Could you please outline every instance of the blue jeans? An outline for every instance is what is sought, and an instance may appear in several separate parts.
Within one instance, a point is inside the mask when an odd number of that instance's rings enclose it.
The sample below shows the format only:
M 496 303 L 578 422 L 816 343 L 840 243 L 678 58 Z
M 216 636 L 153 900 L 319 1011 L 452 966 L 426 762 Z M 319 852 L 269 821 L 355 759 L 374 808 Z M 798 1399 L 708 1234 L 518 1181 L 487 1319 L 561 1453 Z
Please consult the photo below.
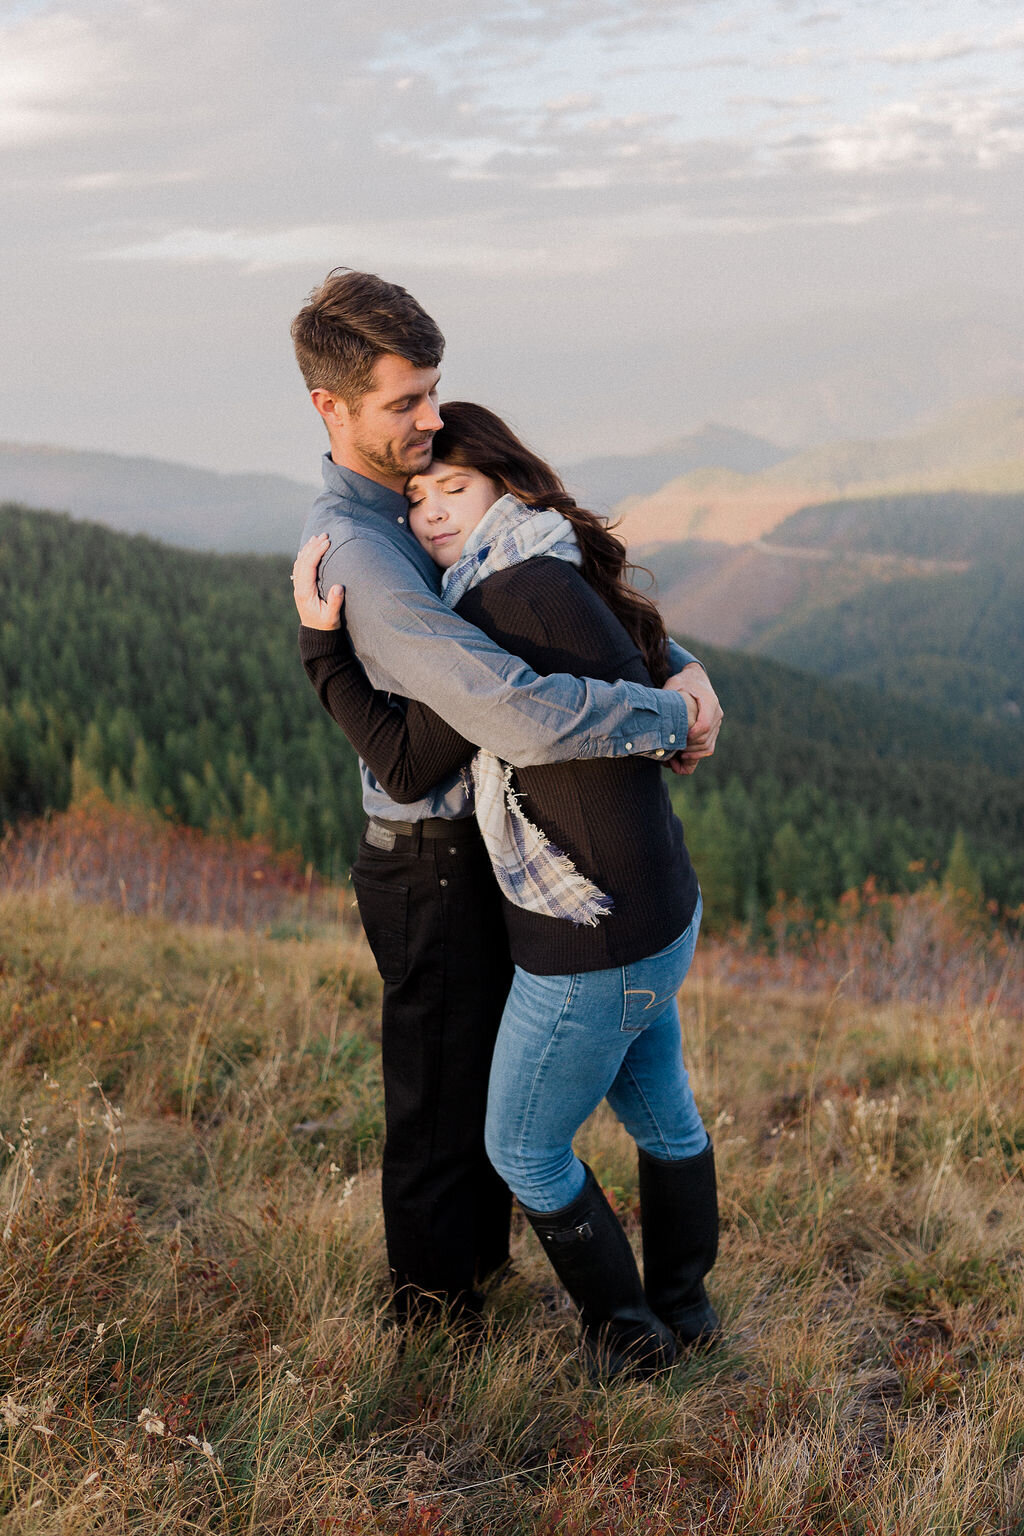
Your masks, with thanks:
M 555 1212 L 573 1202 L 585 1183 L 584 1167 L 572 1150 L 573 1135 L 604 1097 L 640 1148 L 661 1159 L 681 1159 L 703 1151 L 708 1138 L 691 1091 L 682 1056 L 677 994 L 694 956 L 702 909 L 700 898 L 690 925 L 678 939 L 658 953 L 628 966 L 570 975 L 537 976 L 517 966 L 493 1053 L 484 1143 L 495 1168 L 528 1211 Z

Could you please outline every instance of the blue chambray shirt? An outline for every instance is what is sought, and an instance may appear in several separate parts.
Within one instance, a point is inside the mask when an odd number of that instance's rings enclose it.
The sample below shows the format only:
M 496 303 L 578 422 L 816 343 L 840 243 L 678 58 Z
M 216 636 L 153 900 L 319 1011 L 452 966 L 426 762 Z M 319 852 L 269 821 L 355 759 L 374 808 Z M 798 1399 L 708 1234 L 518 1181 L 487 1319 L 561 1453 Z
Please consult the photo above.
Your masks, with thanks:
M 681 694 L 627 682 L 609 683 L 557 674 L 542 678 L 448 608 L 439 598 L 441 572 L 409 531 L 405 496 L 335 463 L 326 453 L 323 462 L 324 491 L 314 504 L 300 541 L 326 531 L 332 540 L 319 572 L 322 592 L 335 583 L 345 586 L 345 618 L 352 643 L 373 685 L 403 698 L 419 698 L 464 736 L 516 766 L 681 749 L 687 738 L 687 713 Z M 385 820 L 415 821 L 432 817 L 459 818 L 472 814 L 472 800 L 459 773 L 442 782 L 415 804 L 399 805 L 385 793 L 365 764 L 361 764 L 364 809 Z M 677 670 L 695 658 L 673 643 L 672 660 Z

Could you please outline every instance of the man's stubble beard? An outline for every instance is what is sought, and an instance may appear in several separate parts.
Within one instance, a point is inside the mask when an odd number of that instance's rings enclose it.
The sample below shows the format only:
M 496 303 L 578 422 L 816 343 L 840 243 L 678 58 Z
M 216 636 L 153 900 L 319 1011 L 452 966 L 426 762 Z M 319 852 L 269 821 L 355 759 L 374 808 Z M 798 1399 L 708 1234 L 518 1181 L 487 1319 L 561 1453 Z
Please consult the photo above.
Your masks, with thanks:
M 424 458 L 422 449 L 417 450 L 414 462 L 401 456 L 389 442 L 382 447 L 374 445 L 357 443 L 356 446 L 367 464 L 386 476 L 407 478 L 418 471 L 425 469 L 430 462 L 430 453 Z

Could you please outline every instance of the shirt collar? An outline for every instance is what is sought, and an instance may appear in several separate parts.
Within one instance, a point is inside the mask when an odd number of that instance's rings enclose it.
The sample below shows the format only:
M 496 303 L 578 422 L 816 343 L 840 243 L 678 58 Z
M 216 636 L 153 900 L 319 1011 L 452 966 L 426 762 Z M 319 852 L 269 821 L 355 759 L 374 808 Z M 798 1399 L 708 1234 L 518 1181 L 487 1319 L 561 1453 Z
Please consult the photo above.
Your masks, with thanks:
M 334 462 L 328 451 L 324 453 L 322 463 L 323 480 L 327 490 L 382 516 L 390 523 L 407 527 L 408 504 L 404 495 Z

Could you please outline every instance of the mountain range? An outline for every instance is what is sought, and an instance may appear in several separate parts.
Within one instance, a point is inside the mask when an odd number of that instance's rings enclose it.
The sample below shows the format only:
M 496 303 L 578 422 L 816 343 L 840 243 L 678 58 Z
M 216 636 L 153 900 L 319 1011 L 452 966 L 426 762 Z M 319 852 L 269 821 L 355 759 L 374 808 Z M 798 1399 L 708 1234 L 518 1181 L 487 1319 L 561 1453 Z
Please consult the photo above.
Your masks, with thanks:
M 756 474 L 790 457 L 788 451 L 760 437 L 729 427 L 708 423 L 698 431 L 682 436 L 642 454 L 600 456 L 572 463 L 564 470 L 566 482 L 585 504 L 600 512 L 606 512 L 627 498 L 652 494 L 668 483 L 695 471 L 712 466 L 745 474 Z
M 966 405 L 889 437 L 838 441 L 796 453 L 738 429 L 711 424 L 644 453 L 598 456 L 568 467 L 565 478 L 584 505 L 613 510 L 633 557 L 656 576 L 658 598 L 669 625 L 702 641 L 749 650 L 813 671 L 940 704 L 954 694 L 962 708 L 1013 725 L 1024 711 L 1024 398 L 1003 397 Z M 124 532 L 141 532 L 198 550 L 292 553 L 315 489 L 280 476 L 223 474 L 149 459 L 0 443 L 0 498 L 61 509 Z
M 755 472 L 744 472 L 732 464 L 703 466 L 664 483 L 656 492 L 622 499 L 615 509 L 630 545 L 648 547 L 692 537 L 740 546 L 764 535 L 801 507 L 825 501 L 930 491 L 965 490 L 991 493 L 1024 491 L 1024 398 L 1008 397 L 971 404 L 930 419 L 903 435 L 879 439 L 843 440 L 785 456 Z M 647 455 L 634 462 L 641 472 Z
M 1003 399 L 959 409 L 892 440 L 842 442 L 796 455 L 752 472 L 707 468 L 679 476 L 651 495 L 626 499 L 615 508 L 634 559 L 654 572 L 660 605 L 670 625 L 714 643 L 755 651 L 828 676 L 864 682 L 884 691 L 939 703 L 952 697 L 977 714 L 1019 723 L 1024 705 L 1024 400 Z
M 294 553 L 308 509 L 318 492 L 314 487 L 273 474 L 227 474 L 155 459 L 4 442 L 0 444 L 0 500 L 68 512 L 77 520 L 95 521 L 122 533 L 142 533 L 183 547 L 224 552 Z
M 844 497 L 955 489 L 1001 492 L 1024 490 L 1024 398 L 1006 397 L 967 405 L 896 436 L 832 442 L 796 453 L 751 433 L 712 423 L 645 452 L 589 458 L 564 467 L 565 478 L 580 501 L 602 512 L 614 509 L 630 544 L 639 549 L 692 537 L 739 546 L 764 535 L 799 508 Z M 0 499 L 56 510 L 128 533 L 144 533 L 189 549 L 291 553 L 317 487 L 281 476 L 229 474 L 157 459 L 0 441 Z
M 263 837 L 296 849 L 324 872 L 347 870 L 362 827 L 360 783 L 353 754 L 301 675 L 286 557 L 186 551 L 55 514 L 0 504 L 0 824 L 65 806 L 71 797 L 97 787 L 114 800 L 144 805 L 185 824 Z M 817 677 L 766 658 L 722 650 L 691 639 L 714 679 L 728 716 L 718 749 L 693 778 L 671 784 L 713 884 L 719 920 L 740 919 L 771 904 L 777 889 L 827 905 L 871 875 L 895 890 L 943 871 L 960 832 L 967 838 L 986 894 L 1013 909 L 1024 900 L 1024 777 L 1020 772 L 1022 734 L 1012 722 L 972 720 L 955 688 L 937 705 L 887 697 L 853 682 Z M 799 873 L 780 876 L 782 852 L 800 847 Z

